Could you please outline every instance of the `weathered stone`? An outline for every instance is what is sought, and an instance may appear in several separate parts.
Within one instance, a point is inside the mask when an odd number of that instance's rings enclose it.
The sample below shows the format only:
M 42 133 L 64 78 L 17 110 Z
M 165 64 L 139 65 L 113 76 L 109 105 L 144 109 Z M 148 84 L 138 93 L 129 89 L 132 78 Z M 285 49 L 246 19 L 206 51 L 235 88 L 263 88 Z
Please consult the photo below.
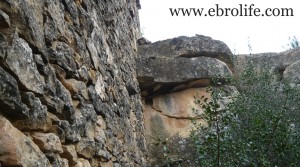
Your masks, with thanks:
M 49 61 L 53 63 L 57 63 L 60 66 L 66 71 L 68 76 L 73 76 L 76 71 L 77 68 L 75 60 L 74 61 L 75 52 L 69 45 L 63 42 L 56 42 L 54 45 L 52 54 L 49 55 Z
M 2 62 L 6 56 L 8 49 L 7 50 L 8 46 L 8 43 L 6 42 L 6 38 L 1 32 L 0 35 L 0 61 Z
M 203 57 L 196 58 L 190 58 L 192 59 L 187 58 L 167 59 L 163 58 L 153 59 L 154 60 L 149 59 L 146 61 L 138 61 L 140 67 L 138 73 L 139 77 L 152 78 L 155 82 L 162 83 L 182 82 L 199 79 L 214 78 L 214 77 L 223 78 L 230 77 L 231 73 L 230 69 L 226 65 L 226 64 L 218 60 L 213 58 Z
M 46 65 L 48 66 L 45 66 L 45 72 L 47 75 L 45 76 L 46 88 L 46 93 L 44 97 L 44 100 L 47 105 L 50 109 L 51 112 L 62 114 L 64 106 L 64 103 L 71 103 L 71 95 L 58 79 L 56 76 L 54 68 L 50 65 Z
M 105 131 L 104 133 L 105 128 L 102 129 L 101 127 L 105 126 L 100 124 L 102 124 L 101 121 L 100 122 L 98 118 L 96 129 L 95 127 L 95 138 L 94 138 L 96 142 L 103 143 L 105 143 L 106 139 L 106 138 Z
M 175 38 L 156 42 L 151 44 L 140 46 L 138 50 L 139 57 L 144 58 L 172 58 L 185 57 L 189 58 L 196 57 L 209 57 L 216 58 L 220 60 L 225 62 L 232 69 L 232 63 L 230 57 L 232 54 L 230 50 L 226 44 L 222 41 L 214 40 L 209 37 L 201 35 L 197 35 L 193 37 L 188 37 L 182 36 Z
M 104 96 L 105 92 L 105 82 L 104 84 L 103 79 L 101 75 L 98 75 L 95 85 L 95 89 L 98 95 L 101 99 L 101 100 L 105 100 L 105 94 Z
M 37 131 L 46 132 L 50 130 L 53 126 L 51 121 L 49 117 L 45 118 L 41 118 L 37 119 L 33 118 L 20 119 L 12 121 L 11 123 L 18 129 L 22 131 Z M 46 114 L 48 115 L 48 113 Z
M 21 95 L 20 95 L 17 83 L 15 79 L 1 67 L 0 68 L 0 103 L 1 113 L 2 113 L 9 116 L 13 116 L 17 118 L 24 118 L 29 117 L 29 110 L 26 105 L 21 102 Z
M 31 92 L 27 92 L 23 94 L 23 102 L 29 107 L 30 111 L 30 118 L 36 120 L 45 120 L 47 116 L 47 110 L 46 106 L 42 105 L 42 104 L 39 98 L 35 97 L 35 95 Z
M 217 78 L 222 80 L 232 76 L 233 62 L 232 64 L 231 57 L 232 53 L 228 47 L 223 42 L 211 39 L 213 38 L 200 35 L 196 35 L 195 37 L 184 37 L 184 36 L 157 42 L 150 44 L 139 46 L 138 51 L 139 56 L 136 60 L 137 64 L 137 71 L 138 79 L 143 96 L 150 96 L 172 92 L 193 87 L 190 83 L 199 80 L 209 80 L 213 78 Z M 185 88 L 178 88 L 183 86 L 181 85 L 185 85 Z M 201 86 L 208 86 L 209 82 L 207 84 Z
M 112 167 L 113 165 L 114 164 L 110 161 L 108 162 L 100 162 L 101 167 Z
M 215 78 L 224 79 L 232 76 L 232 72 L 225 63 L 217 59 L 209 57 L 198 57 L 190 58 L 180 57 L 175 59 L 165 58 L 157 58 L 153 59 L 149 58 L 145 59 L 137 59 L 137 69 L 138 77 L 141 89 L 150 92 L 150 94 L 158 94 L 170 92 L 173 89 L 179 85 L 187 83 L 193 81 L 203 79 L 210 79 Z
M 185 119 L 194 118 L 196 113 L 193 113 L 193 108 L 196 109 L 200 110 L 200 108 L 199 107 L 195 105 L 194 100 L 195 102 L 195 95 L 198 94 L 201 96 L 205 96 L 206 98 L 210 98 L 210 93 L 207 92 L 206 88 L 193 88 L 185 90 L 178 92 L 157 96 L 152 99 L 153 103 L 152 107 L 163 115 L 172 118 Z
M 84 66 L 82 66 L 78 71 L 79 77 L 81 80 L 85 82 L 89 80 L 90 78 L 87 68 Z
M 106 127 L 106 123 L 102 116 L 97 116 L 97 126 L 101 128 L 102 129 L 106 129 L 107 125 Z
M 111 159 L 112 155 L 104 148 L 100 148 L 96 150 L 96 156 L 102 159 L 100 160 L 102 161 L 109 161 Z
M 56 141 L 64 145 L 77 145 L 78 157 L 91 157 L 82 161 L 81 166 L 96 166 L 97 161 L 107 161 L 107 165 L 117 162 L 122 166 L 129 164 L 133 166 L 145 166 L 144 156 L 145 150 L 144 140 L 143 112 L 139 92 L 134 60 L 137 56 L 137 40 L 140 36 L 137 4 L 137 0 L 117 1 L 67 0 L 25 0 L 21 1 L 3 0 L 0 4 L 0 8 L 5 14 L 1 13 L 1 25 L 5 23 L 5 28 L 0 26 L 0 64 L 1 68 L 0 75 L 3 79 L 0 87 L 2 92 L 0 100 L 1 113 L 6 116 L 10 113 L 9 120 L 18 128 L 31 134 L 39 133 L 52 134 L 56 136 Z M 78 159 L 74 156 L 66 159 L 59 157 L 65 154 L 51 147 L 44 147 L 45 142 L 40 145 L 53 166 L 67 166 L 67 160 L 69 166 L 76 166 Z M 134 147 L 134 156 L 129 156 L 123 152 L 129 147 Z M 106 147 L 108 138 L 114 142 L 109 143 L 110 150 Z M 97 126 L 97 116 L 102 119 Z M 39 137 L 34 137 L 35 141 L 42 141 Z M 110 158 L 113 151 L 115 159 Z M 9 107 L 4 108 L 2 103 Z
M 92 140 L 87 139 L 83 139 L 78 143 L 76 145 L 76 151 L 79 155 L 84 157 L 87 158 L 92 158 L 95 154 L 96 153 L 95 142 Z
M 141 38 L 137 40 L 137 41 L 139 45 L 152 44 L 150 43 L 153 43 L 144 37 Z
M 73 166 L 77 164 L 78 157 L 76 152 L 75 147 L 74 145 L 63 145 L 62 148 L 63 148 L 63 152 L 60 156 L 63 158 L 66 158 L 68 161 L 71 167 L 72 166 Z
M 79 158 L 78 161 L 77 165 L 73 167 L 91 167 L 91 166 L 88 160 L 81 158 Z
M 30 138 L 26 136 L 20 131 L 12 126 L 12 125 L 7 119 L 2 116 L 0 116 L 0 159 L 1 165 L 6 166 L 50 166 L 50 164 L 48 160 L 38 147 Z
M 34 61 L 32 51 L 27 42 L 16 35 L 15 36 L 13 42 L 13 43 L 10 49 L 7 53 L 7 57 L 5 61 L 5 64 L 6 62 L 8 68 L 17 76 L 20 81 L 27 89 L 36 93 L 43 94 L 45 85 L 44 79 L 38 72 L 36 64 Z
M 14 1 L 8 0 L 10 1 L 2 1 L 1 4 L 1 10 L 3 11 L 9 16 L 11 25 L 15 25 L 11 28 L 17 30 L 19 34 L 22 34 L 22 38 L 28 43 L 36 48 L 43 48 L 45 44 L 44 34 L 43 27 L 43 17 L 44 1 L 42 0 L 38 0 L 34 1 L 30 0 L 24 1 Z
M 101 143 L 101 144 L 105 144 L 106 140 L 105 130 L 106 128 L 106 124 L 104 120 L 101 116 L 97 116 L 97 122 L 95 130 L 95 141 Z
M 77 7 L 74 1 L 70 0 L 64 0 L 64 4 L 67 6 L 65 6 L 67 11 L 71 16 L 72 17 L 72 21 L 77 25 L 79 25 L 79 20 Z
M 263 70 L 267 72 L 278 74 L 280 74 L 279 79 L 283 77 L 282 75 L 286 68 L 292 64 L 300 60 L 300 48 L 295 48 L 297 49 L 294 49 L 278 53 L 263 53 L 259 54 L 243 55 L 237 55 L 237 62 L 235 66 L 236 70 L 235 75 L 239 75 L 239 72 L 241 72 L 246 68 L 247 68 L 248 63 L 252 63 L 253 64 L 253 68 L 258 72 Z
M 70 125 L 70 123 L 68 121 L 64 120 L 62 121 L 60 121 L 59 126 L 63 131 L 65 136 L 65 140 L 68 142 L 77 142 L 81 140 L 80 130 L 75 126 L 77 125 Z
M 288 81 L 296 84 L 300 84 L 300 60 L 296 62 L 287 67 L 283 73 L 283 79 L 289 80 Z
M 88 99 L 88 94 L 86 84 L 84 82 L 71 78 L 72 79 L 67 79 L 67 75 L 65 71 L 60 67 L 56 65 L 53 65 L 53 67 L 54 67 L 59 80 L 65 88 L 69 91 L 71 95 L 78 94 L 82 95 L 85 99 Z
M 62 153 L 63 151 L 62 146 L 60 140 L 55 134 L 49 133 L 43 133 L 35 132 L 32 134 L 33 140 L 39 147 L 43 152 L 48 153 Z
M 53 167 L 67 167 L 69 166 L 68 161 L 67 159 L 61 158 L 58 154 L 50 153 L 46 153 L 46 155 L 50 162 L 52 166 Z
M 2 28 L 6 28 L 10 27 L 10 22 L 9 17 L 6 13 L 1 10 L 0 11 L 0 27 Z
M 173 136 L 178 134 L 183 137 L 188 137 L 190 133 L 190 130 L 194 127 L 191 121 L 191 118 L 194 118 L 195 114 L 193 111 L 193 108 L 199 110 L 200 113 L 203 110 L 194 104 L 194 97 L 197 92 L 200 97 L 203 95 L 209 99 L 210 95 L 206 90 L 206 88 L 193 88 L 185 90 L 169 94 L 161 95 L 153 98 L 153 102 L 146 101 L 145 108 L 145 128 L 148 136 L 159 136 L 166 137 Z
M 61 165 L 59 166 L 68 167 L 69 167 L 69 163 L 67 159 L 62 158 L 60 162 L 62 163 L 60 163 Z

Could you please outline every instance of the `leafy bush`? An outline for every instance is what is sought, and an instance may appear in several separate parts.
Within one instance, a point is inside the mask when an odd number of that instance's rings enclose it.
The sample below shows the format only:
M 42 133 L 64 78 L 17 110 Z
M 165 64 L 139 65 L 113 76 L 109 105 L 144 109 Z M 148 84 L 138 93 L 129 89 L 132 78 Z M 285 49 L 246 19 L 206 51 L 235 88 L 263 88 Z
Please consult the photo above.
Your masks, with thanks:
M 191 137 L 194 143 L 196 150 L 198 165 L 206 167 L 211 166 L 224 166 L 228 167 L 233 166 L 300 166 L 300 129 L 299 125 L 300 121 L 300 91 L 292 87 L 287 82 L 273 83 L 272 76 L 266 72 L 256 73 L 250 64 L 240 77 L 240 78 L 232 82 L 238 89 L 240 93 L 232 97 L 232 101 L 225 106 L 220 106 L 221 95 L 223 91 L 222 88 L 209 88 L 212 95 L 211 100 L 196 96 L 195 103 L 201 106 L 205 111 L 198 116 L 204 119 L 207 123 L 206 125 L 199 125 L 195 122 L 198 128 L 192 132 Z

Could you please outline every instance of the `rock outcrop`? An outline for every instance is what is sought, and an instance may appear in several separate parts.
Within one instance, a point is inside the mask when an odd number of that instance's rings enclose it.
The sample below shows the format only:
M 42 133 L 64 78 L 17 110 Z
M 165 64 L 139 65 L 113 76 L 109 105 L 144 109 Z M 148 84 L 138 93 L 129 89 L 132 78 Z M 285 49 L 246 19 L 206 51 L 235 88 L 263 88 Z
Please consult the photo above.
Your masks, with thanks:
M 62 0 L 1 0 L 0 5 L 0 143 L 0 166 L 75 166 L 80 167 L 95 166 L 145 166 L 145 147 L 142 103 L 140 98 L 135 69 L 135 58 L 137 54 L 137 40 L 140 36 L 138 15 L 139 1 L 133 0 L 122 1 Z
M 235 87 L 226 85 L 226 77 L 238 77 L 242 71 L 246 69 L 249 65 L 258 72 L 265 70 L 273 74 L 280 74 L 275 76 L 273 81 L 280 81 L 284 79 L 299 85 L 300 49 L 295 49 L 286 51 L 279 53 L 267 53 L 243 55 L 232 55 L 228 47 L 223 42 L 211 39 L 210 37 L 198 35 L 193 37 L 179 37 L 153 43 L 144 43 L 138 47 L 137 68 L 138 79 L 144 100 L 145 106 L 145 121 L 146 131 L 148 136 L 162 136 L 167 137 L 174 136 L 178 134 L 182 137 L 188 137 L 189 132 L 192 128 L 191 119 L 195 117 L 195 113 L 193 113 L 193 108 L 200 112 L 203 110 L 194 104 L 194 97 L 197 92 L 201 96 L 209 98 L 211 93 L 207 92 L 206 87 L 211 85 L 211 79 L 217 79 L 217 85 L 214 87 L 222 87 L 227 92 L 219 103 L 224 107 L 228 103 L 233 95 L 239 93 Z
M 181 37 L 145 44 L 138 46 L 137 69 L 138 80 L 142 91 L 142 95 L 145 100 L 145 123 L 147 136 L 162 136 L 166 137 L 174 136 L 178 134 L 183 137 L 188 137 L 193 125 L 191 121 L 196 116 L 193 112 L 193 108 L 202 113 L 202 109 L 194 103 L 196 93 L 201 96 L 209 98 L 210 94 L 207 89 L 213 79 L 218 79 L 221 85 L 225 82 L 227 78 L 232 76 L 233 64 L 231 59 L 232 55 L 231 51 L 224 43 L 205 36 L 197 35 L 193 37 Z
M 282 74 L 286 74 L 291 72 L 285 72 L 285 69 L 290 70 L 289 66 L 298 61 L 300 61 L 300 48 L 290 50 L 277 53 L 266 53 L 254 54 L 244 55 L 246 54 L 236 56 L 235 74 L 237 75 L 246 68 L 247 68 L 247 64 L 253 64 L 253 68 L 258 71 L 265 70 L 274 74 L 279 74 L 279 78 L 277 79 L 281 80 L 281 78 L 286 77 Z M 295 64 L 294 67 L 291 68 L 295 68 Z
M 181 90 L 194 87 L 204 86 L 208 86 L 209 80 L 215 78 L 224 79 L 232 75 L 232 69 L 233 65 L 231 59 L 231 52 L 227 45 L 220 41 L 218 41 L 206 36 L 197 35 L 194 37 L 184 37 L 184 36 L 139 46 L 138 49 L 137 67 L 138 79 L 144 96 L 163 94 L 168 92 Z

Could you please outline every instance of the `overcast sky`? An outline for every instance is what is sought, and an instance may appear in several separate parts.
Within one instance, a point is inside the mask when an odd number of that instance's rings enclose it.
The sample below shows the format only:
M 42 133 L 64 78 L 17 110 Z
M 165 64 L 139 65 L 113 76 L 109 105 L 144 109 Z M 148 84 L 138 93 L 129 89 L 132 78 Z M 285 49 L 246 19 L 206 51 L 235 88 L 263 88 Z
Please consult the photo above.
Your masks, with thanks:
M 224 42 L 229 46 L 231 50 L 238 54 L 245 53 L 249 53 L 248 42 L 252 48 L 252 53 L 267 52 L 279 52 L 285 50 L 283 47 L 287 45 L 289 37 L 296 36 L 300 40 L 300 9 L 299 0 L 248 0 L 140 0 L 142 8 L 139 12 L 140 14 L 141 28 L 145 37 L 153 42 L 183 35 L 188 36 L 193 36 L 197 34 L 205 35 Z M 219 7 L 238 8 L 239 4 L 248 5 L 247 7 L 253 4 L 255 8 L 259 8 L 263 11 L 268 8 L 293 8 L 294 17 L 235 17 L 231 16 L 225 17 L 206 17 L 194 16 L 186 17 L 182 16 L 176 17 L 171 15 L 169 8 L 206 8 L 203 10 L 207 10 L 210 8 L 216 8 L 215 4 L 219 4 Z

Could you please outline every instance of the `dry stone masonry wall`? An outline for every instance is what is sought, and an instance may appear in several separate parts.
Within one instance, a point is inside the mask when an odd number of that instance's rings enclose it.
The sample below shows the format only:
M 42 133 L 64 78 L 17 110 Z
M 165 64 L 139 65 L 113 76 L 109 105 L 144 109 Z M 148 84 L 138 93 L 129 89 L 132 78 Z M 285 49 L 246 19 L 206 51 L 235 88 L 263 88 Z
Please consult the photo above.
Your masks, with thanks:
M 118 1 L 106 0 L 0 0 L 0 7 L 0 162 L 0 166 L 22 166 L 26 167 L 51 166 L 73 166 L 80 167 L 99 166 L 118 167 L 143 166 L 145 162 L 144 154 L 145 148 L 142 106 L 136 76 L 134 59 L 137 53 L 136 40 L 140 36 L 138 14 L 139 0 L 122 0 Z

